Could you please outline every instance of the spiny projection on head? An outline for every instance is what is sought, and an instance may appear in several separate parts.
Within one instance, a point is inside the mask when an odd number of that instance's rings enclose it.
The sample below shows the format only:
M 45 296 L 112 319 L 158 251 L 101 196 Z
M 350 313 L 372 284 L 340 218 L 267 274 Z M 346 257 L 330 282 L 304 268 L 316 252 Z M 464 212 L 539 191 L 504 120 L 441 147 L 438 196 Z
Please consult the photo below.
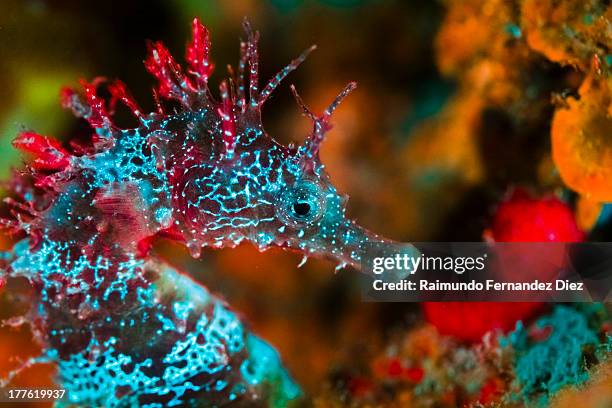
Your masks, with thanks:
M 266 133 L 261 122 L 261 108 L 281 81 L 302 62 L 315 47 L 308 49 L 259 89 L 257 34 L 245 20 L 246 41 L 240 44 L 240 63 L 220 85 L 217 99 L 207 85 L 214 68 L 210 60 L 211 43 L 208 30 L 197 19 L 193 20 L 193 38 L 186 51 L 187 69 L 183 69 L 161 42 L 150 43 L 145 66 L 158 82 L 154 92 L 156 112 L 145 113 L 120 81 L 82 81 L 83 95 L 68 88 L 61 92 L 62 104 L 89 123 L 94 132 L 89 142 L 71 141 L 65 146 L 54 139 L 29 131 L 20 133 L 13 145 L 34 156 L 23 171 L 16 172 L 10 184 L 13 197 L 5 199 L 12 217 L 1 221 L 10 231 L 24 238 L 2 260 L 0 279 L 21 276 L 30 280 L 38 297 L 27 319 L 45 350 L 41 359 L 58 364 L 58 383 L 67 388 L 71 404 L 126 406 L 136 404 L 153 407 L 178 404 L 217 406 L 236 401 L 261 401 L 272 398 L 280 406 L 300 393 L 281 365 L 275 350 L 250 333 L 222 300 L 149 253 L 151 243 L 157 235 L 183 241 L 195 257 L 202 247 L 233 247 L 246 240 L 262 250 L 275 246 L 295 250 L 306 256 L 319 256 L 359 268 L 364 243 L 389 243 L 345 217 L 346 198 L 336 192 L 319 158 L 319 148 L 330 126 L 331 114 L 356 85 L 351 82 L 319 116 L 308 109 L 292 86 L 299 107 L 313 122 L 313 130 L 301 147 L 284 147 Z M 126 130 L 116 125 L 111 116 L 118 103 L 126 105 L 138 122 L 138 127 Z M 108 102 L 97 93 L 103 85 L 110 95 Z

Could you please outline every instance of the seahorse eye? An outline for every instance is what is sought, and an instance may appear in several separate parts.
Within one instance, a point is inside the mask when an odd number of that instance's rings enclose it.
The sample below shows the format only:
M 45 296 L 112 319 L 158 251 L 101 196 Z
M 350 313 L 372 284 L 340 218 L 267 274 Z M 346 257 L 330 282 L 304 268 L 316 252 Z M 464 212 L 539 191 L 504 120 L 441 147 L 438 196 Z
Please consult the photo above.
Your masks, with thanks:
M 309 203 L 307 202 L 302 201 L 298 201 L 293 203 L 293 211 L 296 216 L 301 217 L 307 217 L 311 211 L 311 207 Z
M 277 214 L 281 220 L 287 224 L 294 225 L 298 225 L 312 223 L 318 220 L 323 214 L 325 207 L 325 199 L 320 187 L 316 184 L 309 181 L 300 181 L 293 186 L 286 189 L 280 194 L 277 203 Z

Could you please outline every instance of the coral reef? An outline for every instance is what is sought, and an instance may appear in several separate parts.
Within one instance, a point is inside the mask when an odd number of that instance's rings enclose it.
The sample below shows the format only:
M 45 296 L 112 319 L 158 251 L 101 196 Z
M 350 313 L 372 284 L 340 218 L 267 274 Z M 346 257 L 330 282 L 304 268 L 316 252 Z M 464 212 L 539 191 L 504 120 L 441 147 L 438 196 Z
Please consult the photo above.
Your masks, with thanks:
M 598 330 L 590 326 L 594 320 L 589 315 L 564 306 L 557 306 L 550 315 L 540 318 L 535 324 L 535 330 L 546 330 L 550 333 L 543 333 L 544 339 L 529 340 L 529 336 L 523 325 L 519 322 L 515 331 L 510 334 L 507 341 L 513 348 L 517 355 L 515 365 L 516 381 L 519 386 L 519 395 L 527 397 L 540 392 L 544 393 L 543 402 L 547 402 L 547 396 L 555 393 L 565 386 L 580 384 L 588 379 L 587 368 L 584 364 L 585 360 L 594 361 L 585 357 L 585 353 L 594 353 L 594 349 L 600 342 Z
M 315 406 L 389 406 L 393 407 L 412 406 L 418 407 L 497 406 L 509 407 L 548 406 L 551 398 L 560 390 L 564 390 L 564 399 L 570 400 L 572 392 L 589 379 L 591 370 L 605 370 L 610 358 L 609 342 L 605 327 L 610 322 L 602 305 L 591 305 L 572 307 L 559 305 L 554 307 L 551 313 L 526 326 L 519 321 L 516 328 L 506 336 L 487 335 L 480 343 L 472 345 L 458 342 L 455 336 L 441 336 L 432 325 L 419 325 L 408 331 L 398 332 L 381 348 L 349 354 L 330 377 L 329 388 L 315 400 Z
M 606 210 L 610 201 L 609 151 L 612 128 L 609 94 L 610 72 L 610 4 L 599 1 L 579 2 L 493 1 L 446 1 L 446 14 L 436 37 L 437 65 L 442 74 L 457 81 L 457 90 L 438 111 L 413 129 L 403 152 L 403 182 L 414 201 L 407 207 L 430 225 L 463 225 L 456 239 L 478 239 L 485 227 L 485 240 L 523 242 L 595 240 L 610 227 Z M 470 387 L 458 375 L 440 384 L 446 392 L 424 397 L 419 388 L 408 382 L 383 380 L 358 363 L 345 362 L 341 381 L 332 376 L 325 404 L 348 405 L 430 406 L 434 402 L 441 406 L 545 406 L 575 399 L 576 393 L 596 407 L 600 400 L 585 384 L 593 383 L 592 390 L 605 389 L 600 380 L 587 380 L 609 361 L 606 336 L 609 317 L 600 318 L 580 308 L 555 307 L 551 309 L 539 304 L 492 303 L 425 303 L 425 317 L 442 334 L 473 343 L 448 349 L 476 351 L 491 346 L 504 356 L 503 363 L 497 362 L 490 381 L 480 381 L 483 377 L 472 372 Z M 526 343 L 495 345 L 500 331 L 510 331 L 518 321 L 519 326 L 510 336 L 529 333 Z M 400 348 L 396 339 L 377 349 L 379 354 L 396 356 Z M 369 394 L 349 392 L 352 375 L 360 379 L 359 384 L 369 384 Z M 498 204 L 500 195 L 517 185 L 527 186 L 535 195 L 516 190 L 514 195 Z M 425 370 L 422 382 L 438 379 L 434 370 Z M 440 371 L 455 374 L 459 365 L 450 364 Z M 472 364 L 482 369 L 488 365 L 480 359 Z M 436 346 L 450 339 L 428 339 Z M 602 316 L 608 315 L 601 305 L 594 305 Z M 466 223 L 465 219 L 485 219 L 490 221 Z M 402 360 L 412 365 L 423 366 L 420 361 Z M 409 328 L 404 339 L 420 329 Z M 563 325 L 571 321 L 576 333 Z M 456 205 L 436 205 L 432 203 L 457 203 Z

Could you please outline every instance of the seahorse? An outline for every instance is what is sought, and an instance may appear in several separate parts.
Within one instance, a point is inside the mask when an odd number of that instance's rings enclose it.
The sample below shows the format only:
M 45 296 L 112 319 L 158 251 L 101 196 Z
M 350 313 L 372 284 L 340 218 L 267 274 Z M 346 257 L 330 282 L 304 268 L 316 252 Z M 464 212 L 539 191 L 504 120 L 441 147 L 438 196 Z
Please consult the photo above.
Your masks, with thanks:
M 27 318 L 36 339 L 43 345 L 43 355 L 29 362 L 48 361 L 57 364 L 57 385 L 66 389 L 68 398 L 57 405 L 100 406 L 223 406 L 229 404 L 283 406 L 300 395 L 300 389 L 284 369 L 276 350 L 251 332 L 223 300 L 149 251 L 154 238 L 167 237 L 183 242 L 195 258 L 203 247 L 222 248 L 249 242 L 261 250 L 277 247 L 335 260 L 340 268 L 350 266 L 360 269 L 364 243 L 395 244 L 359 226 L 345 215 L 347 197 L 337 191 L 319 158 L 319 148 L 331 126 L 331 115 L 356 85 L 351 81 L 320 115 L 310 110 L 291 86 L 301 111 L 313 122 L 313 129 L 301 146 L 283 146 L 266 133 L 261 122 L 261 108 L 282 80 L 302 63 L 315 46 L 309 48 L 259 88 L 258 34 L 245 19 L 246 40 L 240 43 L 240 63 L 220 85 L 217 99 L 207 85 L 214 67 L 210 59 L 211 40 L 208 30 L 197 18 L 193 20 L 193 37 L 186 50 L 187 70 L 183 69 L 161 42 L 149 43 L 145 67 L 156 79 L 154 112 L 144 112 L 121 81 L 82 81 L 83 93 L 67 88 L 61 91 L 62 105 L 90 124 L 93 134 L 87 142 L 72 140 L 66 144 L 31 131 L 20 132 L 13 145 L 32 156 L 25 169 L 16 172 L 9 183 L 11 196 L 5 199 L 11 215 L 1 223 L 20 239 L 2 259 L 1 281 L 18 276 L 28 278 L 36 295 Z M 113 113 L 119 102 L 126 106 L 139 124 L 126 130 L 113 123 Z M 101 87 L 107 88 L 109 98 L 100 97 Z

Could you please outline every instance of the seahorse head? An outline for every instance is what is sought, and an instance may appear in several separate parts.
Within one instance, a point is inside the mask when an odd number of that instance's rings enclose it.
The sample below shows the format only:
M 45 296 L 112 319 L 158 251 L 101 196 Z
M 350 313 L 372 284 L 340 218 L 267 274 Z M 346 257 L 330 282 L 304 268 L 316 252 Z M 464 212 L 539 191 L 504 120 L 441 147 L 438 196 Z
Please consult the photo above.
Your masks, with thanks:
M 261 122 L 261 107 L 282 79 L 299 65 L 314 48 L 310 48 L 277 74 L 261 91 L 258 86 L 257 33 L 253 33 L 249 25 L 245 23 L 248 39 L 241 47 L 242 55 L 237 72 L 231 80 L 220 85 L 221 100 L 216 103 L 206 102 L 204 110 L 210 114 L 187 120 L 189 131 L 177 138 L 166 155 L 173 173 L 173 206 L 178 226 L 188 245 L 196 254 L 202 246 L 224 247 L 236 245 L 244 241 L 251 241 L 261 250 L 278 247 L 296 250 L 306 256 L 320 256 L 335 259 L 340 266 L 348 264 L 359 267 L 360 249 L 365 242 L 380 241 L 380 238 L 360 227 L 345 215 L 347 197 L 339 193 L 332 183 L 319 157 L 319 148 L 331 126 L 331 116 L 342 100 L 357 86 L 350 82 L 321 114 L 316 114 L 306 107 L 293 86 L 292 90 L 300 108 L 313 124 L 312 131 L 300 146 L 283 146 L 266 132 Z M 154 60 L 150 59 L 150 72 L 161 72 Z M 201 30 L 195 21 L 194 34 Z
M 93 187 L 100 190 L 96 195 L 97 202 L 107 202 L 99 198 L 124 192 L 121 201 L 138 189 L 143 197 L 133 200 L 130 219 L 142 218 L 140 230 L 134 237 L 139 240 L 162 231 L 183 240 L 196 257 L 202 247 L 232 247 L 249 240 L 262 251 L 275 246 L 298 251 L 304 255 L 330 258 L 342 265 L 360 266 L 362 246 L 369 242 L 389 242 L 362 228 L 345 216 L 347 198 L 336 190 L 319 157 L 319 148 L 331 126 L 331 115 L 344 98 L 357 86 L 350 82 L 321 114 L 316 114 L 306 107 L 292 85 L 292 89 L 301 110 L 313 123 L 312 131 L 299 146 L 283 146 L 266 132 L 261 121 L 261 108 L 280 82 L 304 60 L 314 47 L 308 49 L 283 69 L 263 87 L 259 87 L 258 35 L 245 20 L 246 41 L 241 43 L 241 57 L 236 70 L 230 69 L 230 78 L 220 83 L 218 97 L 214 97 L 207 83 L 214 68 L 209 57 L 211 44 L 208 30 L 196 18 L 193 22 L 193 38 L 186 49 L 187 70 L 183 70 L 161 42 L 151 43 L 145 66 L 158 82 L 154 93 L 158 111 L 145 114 L 120 81 L 109 84 L 110 104 L 97 95 L 98 82 L 84 83 L 85 98 L 73 91 L 63 91 L 63 103 L 78 116 L 85 118 L 95 130 L 93 148 L 74 155 L 50 139 L 28 133 L 18 138 L 15 145 L 36 155 L 40 169 L 62 173 L 77 174 L 87 167 L 90 173 L 98 175 Z M 119 102 L 127 106 L 139 121 L 139 127 L 132 129 L 120 129 L 111 120 L 112 107 Z M 169 112 L 168 99 L 173 103 L 173 112 Z

